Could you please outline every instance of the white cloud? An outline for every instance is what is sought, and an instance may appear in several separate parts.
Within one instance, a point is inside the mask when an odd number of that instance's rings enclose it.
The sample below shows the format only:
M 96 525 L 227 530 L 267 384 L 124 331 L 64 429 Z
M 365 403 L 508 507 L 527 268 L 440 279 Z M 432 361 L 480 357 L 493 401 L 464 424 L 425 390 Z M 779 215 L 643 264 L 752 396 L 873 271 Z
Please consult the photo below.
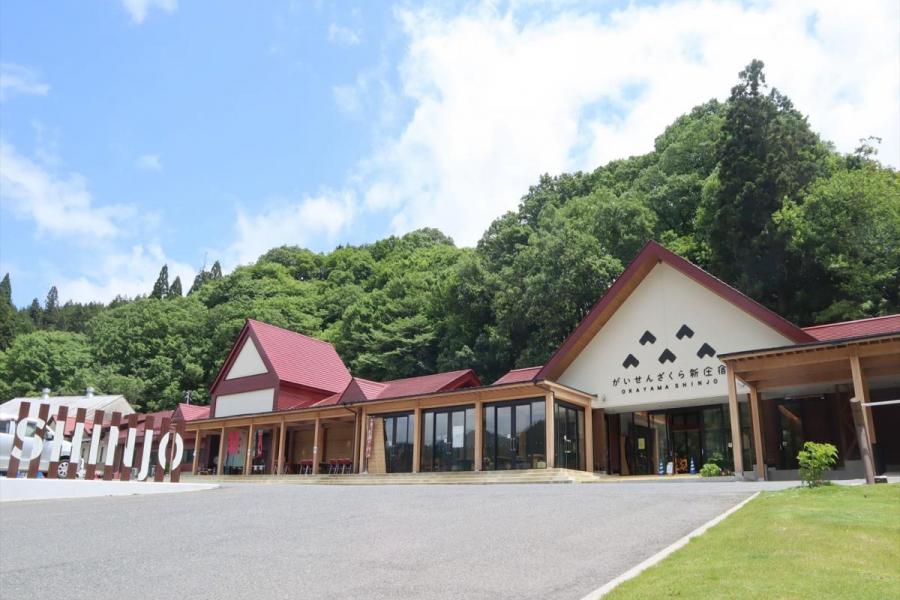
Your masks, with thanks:
M 3 101 L 16 94 L 27 95 L 46 95 L 50 90 L 50 86 L 42 81 L 35 71 L 24 66 L 10 63 L 2 63 L 0 66 L 0 101 Z
M 178 6 L 177 0 L 121 0 L 123 6 L 129 14 L 133 22 L 140 25 L 145 19 L 151 9 L 156 8 L 168 13 L 174 12 Z
M 278 202 L 261 212 L 249 216 L 242 208 L 238 210 L 236 221 L 236 241 L 225 251 L 227 265 L 244 264 L 255 261 L 259 256 L 271 248 L 286 244 L 305 246 L 316 246 L 334 241 L 336 235 L 350 224 L 354 216 L 354 198 L 349 192 L 325 193 L 315 197 L 307 197 L 297 202 Z
M 57 287 L 62 301 L 72 300 L 80 302 L 97 301 L 109 302 L 119 295 L 130 297 L 149 294 L 163 264 L 167 264 L 170 284 L 179 275 L 185 294 L 189 290 L 196 272 L 194 268 L 189 265 L 175 261 L 168 257 L 158 244 L 153 243 L 145 245 L 136 245 L 125 251 L 107 253 L 100 256 L 89 272 L 73 277 L 69 274 L 56 275 L 53 280 L 58 282 Z
M 162 171 L 163 167 L 160 156 L 157 154 L 145 154 L 138 157 L 136 161 L 136 167 L 141 170 L 146 171 Z
M 631 6 L 602 17 L 566 7 L 550 15 L 499 13 L 489 3 L 452 16 L 431 10 L 397 12 L 410 44 L 399 71 L 402 93 L 414 105 L 410 119 L 399 133 L 385 139 L 354 175 L 367 210 L 388 213 L 396 233 L 423 226 L 439 226 L 461 244 L 473 244 L 493 218 L 516 207 L 521 196 L 542 174 L 594 168 L 610 160 L 651 150 L 654 139 L 674 118 L 712 97 L 726 98 L 740 71 L 753 57 L 766 61 L 768 82 L 786 93 L 810 119 L 811 126 L 843 151 L 851 151 L 861 136 L 882 135 L 881 160 L 900 166 L 900 42 L 895 34 L 900 11 L 893 0 L 868 3 L 866 10 L 845 2 L 738 3 L 695 0 L 651 6 Z M 354 109 L 367 99 L 358 95 L 335 91 L 335 99 L 346 109 Z
M 121 233 L 120 223 L 134 214 L 133 208 L 121 205 L 95 206 L 84 177 L 77 173 L 72 173 L 64 177 L 57 176 L 21 154 L 10 144 L 0 140 L 0 196 L 3 200 L 3 205 L 21 218 L 33 220 L 39 232 L 45 232 L 61 236 L 74 236 L 86 243 L 92 243 L 96 240 L 114 237 Z
M 345 45 L 357 45 L 362 42 L 360 32 L 356 30 L 343 26 L 339 25 L 335 23 L 331 23 L 329 27 L 328 36 L 329 41 Z

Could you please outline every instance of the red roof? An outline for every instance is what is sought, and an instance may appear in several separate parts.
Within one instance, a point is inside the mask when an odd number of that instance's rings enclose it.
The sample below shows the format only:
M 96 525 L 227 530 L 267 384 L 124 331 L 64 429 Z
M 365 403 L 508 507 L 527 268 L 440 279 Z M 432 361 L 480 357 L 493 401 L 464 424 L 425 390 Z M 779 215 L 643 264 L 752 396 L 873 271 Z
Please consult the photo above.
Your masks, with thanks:
M 807 327 L 802 328 L 817 340 L 826 341 L 870 335 L 900 333 L 900 314 L 883 316 Z
M 392 380 L 385 382 L 377 382 L 355 377 L 342 394 L 327 398 L 313 405 L 317 407 L 334 405 L 340 403 L 352 403 L 415 396 L 482 385 L 473 369 L 464 369 L 421 376 Z
M 178 419 L 179 418 L 185 421 L 191 421 L 201 419 L 205 419 L 209 417 L 210 409 L 209 405 L 195 405 L 183 403 L 180 403 L 176 408 L 172 418 Z
M 537 379 L 553 379 L 559 376 L 571 362 L 584 345 L 596 334 L 610 316 L 659 262 L 665 263 L 780 333 L 792 342 L 799 343 L 816 341 L 812 335 L 699 267 L 665 248 L 656 241 L 649 240 L 623 272 L 593 307 L 589 313 L 565 340 L 539 372 Z
M 542 368 L 542 366 L 536 366 L 534 367 L 520 368 L 511 370 L 495 381 L 492 385 L 499 385 L 513 383 L 532 381 L 535 378 Z
M 224 363 L 210 389 L 214 389 L 224 377 L 248 337 L 253 339 L 256 343 L 266 367 L 271 370 L 280 381 L 321 391 L 336 393 L 343 391 L 351 380 L 351 376 L 332 344 L 305 335 L 248 318 L 245 326 Z

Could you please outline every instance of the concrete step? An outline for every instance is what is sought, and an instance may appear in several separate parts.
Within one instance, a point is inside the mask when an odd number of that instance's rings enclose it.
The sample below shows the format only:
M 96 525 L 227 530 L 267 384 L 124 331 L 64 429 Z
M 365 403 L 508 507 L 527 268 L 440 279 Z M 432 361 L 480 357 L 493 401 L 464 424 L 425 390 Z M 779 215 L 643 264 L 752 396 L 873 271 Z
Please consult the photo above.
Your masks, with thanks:
M 534 470 L 466 472 L 416 473 L 324 475 L 284 475 L 280 476 L 268 475 L 240 476 L 198 476 L 184 475 L 183 480 L 198 481 L 273 483 L 308 485 L 445 485 L 488 484 L 553 483 L 579 483 L 596 482 L 601 479 L 592 473 L 562 469 L 538 469 Z

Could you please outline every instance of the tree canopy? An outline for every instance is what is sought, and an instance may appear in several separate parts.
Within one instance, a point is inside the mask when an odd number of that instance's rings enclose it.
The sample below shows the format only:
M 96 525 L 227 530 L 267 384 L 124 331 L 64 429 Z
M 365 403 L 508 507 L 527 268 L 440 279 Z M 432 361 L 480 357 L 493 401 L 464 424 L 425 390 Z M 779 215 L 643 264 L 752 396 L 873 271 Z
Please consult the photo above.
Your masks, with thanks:
M 139 409 L 152 410 L 174 406 L 188 390 L 200 403 L 245 319 L 254 318 L 333 342 L 351 371 L 362 378 L 389 379 L 472 366 L 488 382 L 511 368 L 541 364 L 592 307 L 645 242 L 653 238 L 800 325 L 893 313 L 900 310 L 900 184 L 897 172 L 877 162 L 877 138 L 866 138 L 852 155 L 841 155 L 811 129 L 806 119 L 781 92 L 767 87 L 762 62 L 754 61 L 742 71 L 727 101 L 709 100 L 678 118 L 656 138 L 652 152 L 611 162 L 592 171 L 539 176 L 515 210 L 500 216 L 489 226 L 475 248 L 459 248 L 437 229 L 424 229 L 358 246 L 342 246 L 324 254 L 293 246 L 274 247 L 254 262 L 224 274 L 218 262 L 200 271 L 184 297 L 178 277 L 170 285 L 165 264 L 147 297 L 119 298 L 107 305 L 60 302 L 54 287 L 45 302 L 18 309 L 12 305 L 9 276 L 0 281 L 0 399 L 50 388 L 56 393 L 81 393 L 87 384 L 104 393 L 124 393 Z

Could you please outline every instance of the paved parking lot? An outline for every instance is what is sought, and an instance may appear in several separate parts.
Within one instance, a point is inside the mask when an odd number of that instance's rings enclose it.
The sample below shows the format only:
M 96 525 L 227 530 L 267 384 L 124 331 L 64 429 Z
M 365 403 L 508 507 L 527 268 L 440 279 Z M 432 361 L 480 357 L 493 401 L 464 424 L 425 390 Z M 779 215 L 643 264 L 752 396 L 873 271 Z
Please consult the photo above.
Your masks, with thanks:
M 571 485 L 395 486 L 330 486 L 234 484 L 215 490 L 182 494 L 13 503 L 0 506 L 0 597 L 5 598 L 323 598 L 455 598 L 577 599 L 764 487 L 784 487 L 788 484 L 714 483 L 630 483 Z

